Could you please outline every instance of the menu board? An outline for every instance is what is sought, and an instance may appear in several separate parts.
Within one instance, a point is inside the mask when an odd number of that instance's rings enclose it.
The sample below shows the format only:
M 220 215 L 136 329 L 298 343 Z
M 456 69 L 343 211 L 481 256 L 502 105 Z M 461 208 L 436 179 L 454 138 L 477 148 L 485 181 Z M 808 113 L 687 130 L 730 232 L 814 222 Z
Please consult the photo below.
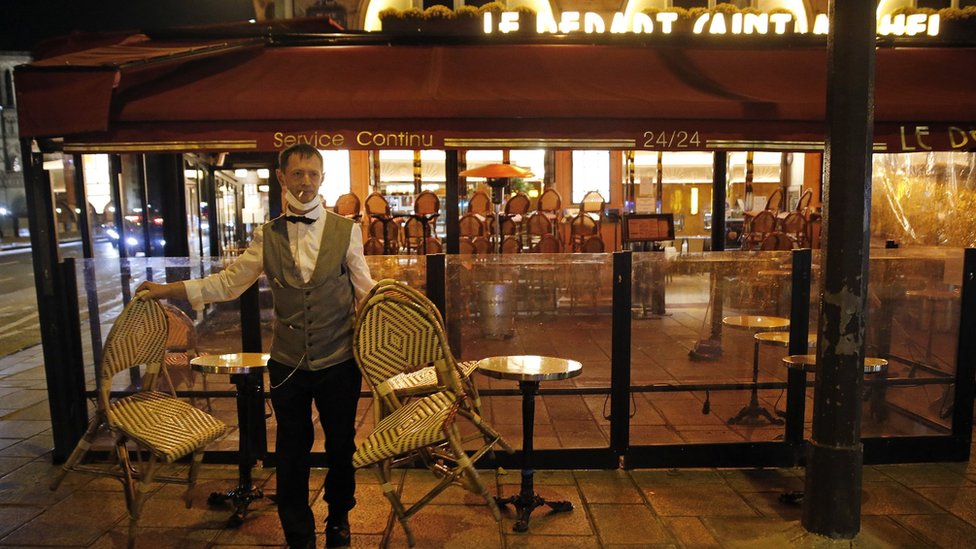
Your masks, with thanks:
M 624 242 L 651 242 L 674 240 L 674 231 L 673 214 L 669 213 L 663 214 L 628 214 L 623 217 L 622 236 Z

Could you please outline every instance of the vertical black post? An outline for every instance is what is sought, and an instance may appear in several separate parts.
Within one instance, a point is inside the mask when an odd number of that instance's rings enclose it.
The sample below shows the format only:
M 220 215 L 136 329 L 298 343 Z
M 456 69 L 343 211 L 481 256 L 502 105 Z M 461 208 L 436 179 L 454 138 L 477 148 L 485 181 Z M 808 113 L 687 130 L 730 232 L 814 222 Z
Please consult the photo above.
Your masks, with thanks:
M 723 151 L 713 152 L 712 212 L 711 245 L 711 251 L 725 251 L 726 213 L 725 205 L 726 199 L 727 167 L 727 152 Z
M 976 367 L 976 340 L 973 336 L 976 332 L 976 249 L 970 248 L 965 250 L 964 258 L 958 343 L 956 365 L 956 380 L 952 427 L 953 436 L 965 438 L 967 443 L 963 445 L 967 454 L 958 459 L 968 459 L 973 425 L 973 404 Z
M 65 363 L 56 366 L 62 370 L 66 382 L 65 389 L 70 394 L 58 396 L 66 400 L 64 410 L 67 414 L 65 418 L 79 439 L 86 429 L 88 421 L 83 353 L 76 272 L 75 258 L 67 258 L 60 264 L 64 291 L 64 300 L 61 311 L 64 316 L 65 340 L 67 347 L 65 351 Z M 69 453 L 74 448 L 68 448 Z
M 189 249 L 188 226 L 186 222 L 188 215 L 185 193 L 186 189 L 182 154 L 154 154 L 145 156 L 146 185 L 153 208 L 164 219 L 162 237 L 165 242 L 162 250 L 153 251 L 155 256 L 157 251 L 166 257 L 189 257 Z
M 76 154 L 72 157 L 74 168 L 74 181 L 76 198 L 79 202 L 80 216 L 80 231 L 82 236 L 83 256 L 86 260 L 83 264 L 83 269 L 88 310 L 89 326 L 95 376 L 96 388 L 100 387 L 101 380 L 100 369 L 102 346 L 100 324 L 99 303 L 96 284 L 96 276 L 93 260 L 92 222 L 89 212 L 86 186 L 84 176 L 84 167 L 82 155 Z
M 628 251 L 613 252 L 612 312 L 611 387 L 610 447 L 616 455 L 624 455 L 629 447 L 631 356 L 632 261 L 632 252 Z
M 138 160 L 136 174 L 140 196 L 143 208 L 142 223 L 142 237 L 144 245 L 144 253 L 147 258 L 159 255 L 160 254 L 165 255 L 163 250 L 157 250 L 153 245 L 153 229 L 152 220 L 155 200 L 150 199 L 148 184 L 148 176 L 147 155 L 137 155 Z
M 437 308 L 443 318 L 447 319 L 446 308 L 446 259 L 444 254 L 429 254 L 425 256 L 426 260 L 426 295 Z
M 277 178 L 275 169 L 269 169 L 270 173 L 268 181 L 269 187 L 269 214 L 271 219 L 275 218 L 281 215 L 283 206 L 281 200 L 283 191 L 280 183 Z
M 218 220 L 216 199 L 216 180 L 213 168 L 212 166 L 208 166 L 205 179 L 206 184 L 201 188 L 199 188 L 199 196 L 207 203 L 206 218 L 208 226 L 208 233 L 210 253 L 210 257 L 218 257 L 221 255 L 220 242 L 220 233 L 218 225 Z M 272 169 L 270 178 L 274 178 L 274 172 Z M 203 256 L 202 242 L 201 240 L 201 256 Z M 280 199 L 279 201 L 279 211 L 280 209 Z
M 239 299 L 241 322 L 241 332 L 242 352 L 262 353 L 262 340 L 260 322 L 259 285 L 257 281 L 241 294 Z M 252 458 L 263 458 L 266 452 L 267 444 L 266 432 L 267 428 L 264 407 L 260 404 L 244 406 L 245 416 L 250 413 L 250 417 L 243 417 L 238 409 L 239 419 L 247 422 L 249 436 L 246 442 Z M 264 403 L 263 377 L 261 373 L 250 373 L 245 375 L 244 383 L 238 386 L 238 391 L 244 393 L 251 403 Z M 244 431 L 244 424 L 240 427 Z
M 126 248 L 126 239 L 127 235 L 124 227 L 123 216 L 124 211 L 122 202 L 121 175 L 121 159 L 119 155 L 114 154 L 109 156 L 109 162 L 110 180 L 109 187 L 111 199 L 114 206 L 114 212 L 112 212 L 113 222 L 119 236 L 118 241 L 119 256 L 122 258 L 128 257 L 128 251 Z
M 457 150 L 447 150 L 446 154 L 445 169 L 446 185 L 445 194 L 446 254 L 455 255 L 459 253 L 459 219 L 460 215 L 459 202 L 459 154 Z
M 262 352 L 262 345 L 260 321 L 259 291 L 257 282 L 242 293 L 239 299 L 240 314 L 241 322 L 241 347 L 243 352 Z
M 807 468 L 802 523 L 810 532 L 836 539 L 852 539 L 860 528 L 863 447 L 860 440 L 861 404 L 865 331 L 866 289 L 868 277 L 871 175 L 871 157 L 873 149 L 873 94 L 875 66 L 876 19 L 874 2 L 835 2 L 829 2 L 830 29 L 828 41 L 827 133 L 825 151 L 825 253 L 823 265 L 816 375 L 814 390 L 814 417 Z
M 87 419 L 83 383 L 81 389 L 81 399 L 78 398 L 78 388 L 73 386 L 73 378 L 70 365 L 81 357 L 71 357 L 70 322 L 63 310 L 67 306 L 77 307 L 77 299 L 69 303 L 65 294 L 64 274 L 59 264 L 60 256 L 55 225 L 54 197 L 49 178 L 43 168 L 42 154 L 33 152 L 31 139 L 21 139 L 21 146 L 34 275 L 45 372 L 54 446 L 52 457 L 55 463 L 65 460 L 85 431 Z
M 808 342 L 809 336 L 809 312 L 812 250 L 802 249 L 792 252 L 792 265 L 790 317 L 790 333 L 788 355 L 808 354 L 809 350 Z M 787 381 L 785 442 L 797 444 L 797 450 L 803 439 L 805 408 L 806 374 L 800 370 L 789 369 Z M 800 461 L 796 455 L 796 462 Z
M 92 228 L 89 213 L 87 194 L 84 177 L 83 164 L 83 157 L 79 153 L 72 156 L 74 190 L 78 209 L 80 210 L 79 217 L 79 231 L 82 239 L 83 253 L 83 258 L 93 258 Z

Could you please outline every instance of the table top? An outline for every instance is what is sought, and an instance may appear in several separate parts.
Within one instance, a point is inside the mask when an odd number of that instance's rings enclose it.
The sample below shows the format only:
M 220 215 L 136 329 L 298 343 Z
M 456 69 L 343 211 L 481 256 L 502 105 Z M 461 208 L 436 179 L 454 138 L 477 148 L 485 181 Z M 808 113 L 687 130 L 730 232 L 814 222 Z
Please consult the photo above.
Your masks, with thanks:
M 754 337 L 759 343 L 764 344 L 786 347 L 789 343 L 789 331 L 772 331 L 770 332 L 764 332 L 756 333 Z M 816 347 L 818 336 L 815 332 L 808 333 L 808 347 L 812 348 Z
M 243 353 L 233 353 L 214 355 L 204 355 L 193 358 L 190 362 L 193 369 L 205 373 L 228 374 L 245 374 L 264 369 L 270 356 L 268 353 L 260 353 L 247 352 Z
M 793 355 L 787 356 L 782 359 L 784 365 L 788 368 L 798 370 L 802 369 L 806 372 L 814 372 L 816 368 L 816 355 L 810 354 L 804 355 Z M 864 374 L 871 374 L 878 373 L 887 369 L 888 362 L 886 359 L 874 357 L 864 357 Z
M 478 361 L 478 371 L 487 376 L 499 379 L 507 379 L 521 381 L 545 381 L 565 379 L 577 376 L 581 373 L 582 365 L 578 361 L 560 358 L 528 355 L 520 356 L 499 356 L 486 358 Z
M 785 318 L 772 316 L 750 315 L 727 316 L 722 319 L 722 324 L 734 328 L 756 331 L 770 331 L 785 330 L 789 328 L 790 321 Z

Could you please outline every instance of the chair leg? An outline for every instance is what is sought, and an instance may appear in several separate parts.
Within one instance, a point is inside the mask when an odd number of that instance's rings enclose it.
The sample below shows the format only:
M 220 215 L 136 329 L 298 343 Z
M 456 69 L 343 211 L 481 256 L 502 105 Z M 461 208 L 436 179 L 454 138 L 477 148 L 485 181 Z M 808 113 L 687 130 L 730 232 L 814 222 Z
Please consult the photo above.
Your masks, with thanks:
M 193 453 L 188 476 L 188 485 L 184 495 L 185 505 L 188 509 L 192 507 L 192 497 L 199 470 L 203 457 L 203 449 L 199 449 Z
M 409 518 L 406 513 L 406 511 L 396 492 L 397 488 L 392 484 L 389 465 L 389 461 L 384 461 L 379 463 L 375 466 L 375 470 L 380 482 L 384 495 L 390 502 L 394 512 L 398 519 L 405 533 L 409 547 L 413 547 L 415 544 L 414 536 L 409 524 Z
M 139 533 L 138 526 L 138 521 L 146 496 L 150 489 L 159 465 L 158 459 L 155 455 L 151 455 L 144 469 L 141 473 L 136 487 L 135 496 L 129 511 L 130 518 L 129 527 L 128 548 L 134 549 L 135 545 L 135 541 Z
M 103 424 L 103 417 L 97 413 L 90 421 L 87 430 L 79 441 L 76 446 L 54 478 L 49 486 L 50 490 L 55 491 L 63 480 L 68 472 L 72 470 L 83 458 L 87 453 L 91 446 L 99 430 Z
M 115 448 L 117 463 L 121 472 L 120 482 L 122 483 L 125 497 L 127 510 L 131 510 L 135 497 L 136 487 L 135 474 L 128 454 L 128 450 L 126 446 L 126 439 L 120 436 L 115 443 Z
M 500 511 L 494 498 L 489 493 L 487 489 L 481 481 L 472 461 L 465 452 L 461 443 L 460 436 L 455 425 L 451 425 L 447 430 L 448 437 L 450 445 L 457 458 L 457 465 L 465 476 L 470 486 L 472 492 L 477 494 L 485 499 L 490 510 L 496 521 L 501 519 Z

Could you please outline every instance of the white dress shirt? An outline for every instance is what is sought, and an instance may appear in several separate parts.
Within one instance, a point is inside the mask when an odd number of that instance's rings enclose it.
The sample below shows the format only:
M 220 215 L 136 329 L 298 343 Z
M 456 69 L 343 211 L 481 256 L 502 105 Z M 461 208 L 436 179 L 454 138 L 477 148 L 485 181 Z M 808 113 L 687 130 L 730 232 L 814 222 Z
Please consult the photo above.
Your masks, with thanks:
M 234 300 L 257 280 L 263 272 L 263 224 L 254 230 L 251 241 L 245 252 L 224 270 L 201 279 L 184 281 L 187 297 L 193 308 L 199 310 L 207 303 Z M 289 246 L 304 281 L 309 282 L 316 264 L 325 224 L 325 214 L 323 206 L 319 205 L 303 216 L 316 220 L 310 224 L 295 222 L 287 223 Z M 361 227 L 355 223 L 351 230 L 350 239 L 345 259 L 357 302 L 363 298 L 375 285 L 364 257 Z

